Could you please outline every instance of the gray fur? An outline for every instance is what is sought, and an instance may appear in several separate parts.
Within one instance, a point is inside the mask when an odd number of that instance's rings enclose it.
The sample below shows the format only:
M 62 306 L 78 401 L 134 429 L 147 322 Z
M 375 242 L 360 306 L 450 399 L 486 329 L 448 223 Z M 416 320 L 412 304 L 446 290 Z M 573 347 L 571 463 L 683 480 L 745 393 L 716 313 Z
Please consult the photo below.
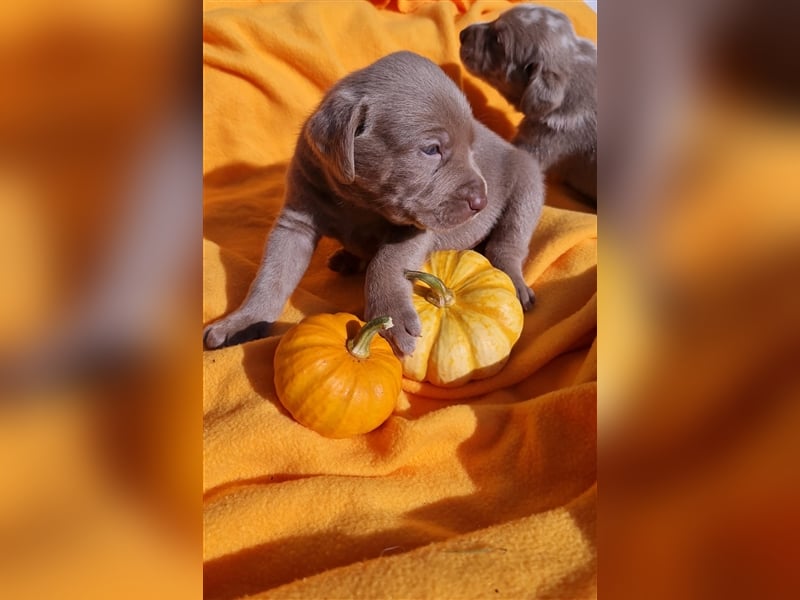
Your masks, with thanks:
M 597 110 L 596 76 L 597 68 L 597 53 L 595 45 L 589 40 L 577 37 L 568 18 L 561 11 L 533 5 L 521 5 L 508 10 L 493 22 L 472 25 L 461 31 L 461 60 L 468 70 L 494 87 L 525 116 L 512 143 L 534 154 L 543 168 L 558 174 L 567 184 L 596 202 Z
M 396 52 L 340 80 L 326 95 L 304 126 L 288 169 L 285 204 L 269 236 L 261 265 L 244 302 L 237 310 L 206 328 L 204 341 L 212 349 L 265 336 L 304 273 L 321 235 L 340 240 L 344 249 L 333 258 L 330 267 L 345 271 L 366 263 L 365 318 L 389 314 L 395 326 L 383 332 L 398 354 L 411 353 L 422 328 L 411 301 L 411 283 L 404 278 L 404 269 L 418 269 L 432 250 L 443 249 L 467 249 L 485 241 L 485 254 L 493 264 L 510 275 L 524 309 L 531 308 L 535 296 L 523 279 L 522 267 L 543 201 L 542 173 L 534 158 L 508 143 L 474 119 L 465 96 L 436 64 L 411 52 Z M 439 145 L 441 155 L 430 156 L 423 151 Z

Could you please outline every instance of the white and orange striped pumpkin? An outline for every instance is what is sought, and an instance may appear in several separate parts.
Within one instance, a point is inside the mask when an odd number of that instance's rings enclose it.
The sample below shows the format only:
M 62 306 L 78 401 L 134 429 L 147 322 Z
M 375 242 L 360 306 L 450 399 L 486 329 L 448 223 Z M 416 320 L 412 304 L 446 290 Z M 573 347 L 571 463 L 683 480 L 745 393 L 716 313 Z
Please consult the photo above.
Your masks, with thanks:
M 508 360 L 511 350 L 521 335 L 523 324 L 523 311 L 510 277 L 502 271 L 493 267 L 484 256 L 472 250 L 460 251 L 446 251 L 433 252 L 420 271 L 406 271 L 406 277 L 413 282 L 413 302 L 422 324 L 422 334 L 412 355 L 403 358 L 403 372 L 407 378 L 444 387 L 454 387 L 472 380 L 486 378 L 499 372 Z

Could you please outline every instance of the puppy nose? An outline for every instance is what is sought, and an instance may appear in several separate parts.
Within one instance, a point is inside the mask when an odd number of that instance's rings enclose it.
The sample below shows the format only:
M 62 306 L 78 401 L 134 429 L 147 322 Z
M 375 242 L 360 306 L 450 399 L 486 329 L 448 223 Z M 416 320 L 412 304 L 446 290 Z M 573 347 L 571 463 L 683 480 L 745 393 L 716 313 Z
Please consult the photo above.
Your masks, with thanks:
M 466 202 L 471 210 L 477 212 L 485 208 L 487 203 L 486 188 L 483 179 L 476 178 L 471 180 L 464 184 L 460 191 L 459 197 Z
M 468 204 L 471 210 L 477 212 L 481 210 L 485 207 L 487 203 L 487 199 L 486 195 L 483 190 L 476 190 L 468 195 Z
M 467 203 L 470 209 L 477 212 L 486 208 L 486 188 L 483 184 L 483 181 L 477 181 L 464 189 L 462 197 Z

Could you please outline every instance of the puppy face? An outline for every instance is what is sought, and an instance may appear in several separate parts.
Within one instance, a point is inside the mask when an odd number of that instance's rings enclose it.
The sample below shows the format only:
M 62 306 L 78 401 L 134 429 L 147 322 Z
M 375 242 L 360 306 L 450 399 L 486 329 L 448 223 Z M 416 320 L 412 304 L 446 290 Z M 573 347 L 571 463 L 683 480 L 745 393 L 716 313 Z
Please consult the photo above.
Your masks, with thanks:
M 356 206 L 377 212 L 393 224 L 414 226 L 421 229 L 444 230 L 462 224 L 484 208 L 487 202 L 486 184 L 473 159 L 474 121 L 466 98 L 437 65 L 412 53 L 395 53 L 342 80 L 330 91 L 308 123 L 306 137 L 315 153 L 332 177 L 332 183 L 338 194 Z
M 543 116 L 559 107 L 564 99 L 570 78 L 580 64 L 596 62 L 596 49 L 591 42 L 577 37 L 569 19 L 559 11 L 545 7 L 522 5 L 508 10 L 493 22 L 471 25 L 460 32 L 461 45 L 460 57 L 468 71 L 484 80 L 495 88 L 511 103 L 527 115 Z

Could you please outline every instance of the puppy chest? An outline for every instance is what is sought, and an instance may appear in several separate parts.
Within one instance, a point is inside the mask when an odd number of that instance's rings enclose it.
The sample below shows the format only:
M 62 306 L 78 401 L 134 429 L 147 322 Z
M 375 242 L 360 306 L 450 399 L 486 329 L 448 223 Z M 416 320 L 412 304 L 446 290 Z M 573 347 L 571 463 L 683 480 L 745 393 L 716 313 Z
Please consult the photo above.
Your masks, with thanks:
M 358 218 L 354 215 L 348 215 L 345 209 L 337 218 L 329 219 L 323 226 L 323 235 L 336 239 L 351 253 L 364 258 L 368 258 L 374 255 L 377 250 L 390 236 L 388 224 L 382 218 Z

